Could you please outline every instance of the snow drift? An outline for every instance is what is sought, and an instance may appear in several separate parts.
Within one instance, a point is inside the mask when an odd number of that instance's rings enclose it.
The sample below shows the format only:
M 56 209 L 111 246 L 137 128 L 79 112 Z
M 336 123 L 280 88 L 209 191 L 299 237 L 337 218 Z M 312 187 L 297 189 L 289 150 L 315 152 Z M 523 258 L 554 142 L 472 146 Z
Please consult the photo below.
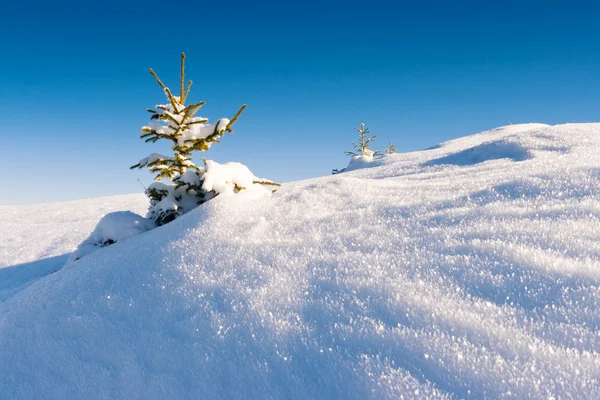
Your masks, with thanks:
M 600 221 L 600 124 L 572 124 L 557 126 L 532 124 L 509 126 L 451 141 L 426 151 L 386 156 L 370 163 L 369 168 L 285 185 L 276 195 L 267 198 L 251 193 L 216 198 L 169 224 L 102 249 L 51 274 L 20 284 L 15 277 L 3 284 L 2 272 L 27 266 L 0 268 L 0 285 L 11 285 L 0 299 L 0 387 L 4 398 L 395 398 L 600 397 Z M 52 243 L 72 236 L 66 203 L 64 216 L 57 214 L 47 240 L 32 241 L 19 250 L 9 238 L 39 231 L 34 222 L 0 230 L 5 260 L 26 251 L 39 258 L 54 252 Z M 71 252 L 92 228 L 69 242 Z M 3 207 L 3 215 L 20 212 L 28 208 Z M 26 261 L 19 255 L 11 265 L 17 264 Z
M 68 263 L 76 261 L 89 254 L 99 249 L 133 237 L 157 227 L 153 220 L 144 218 L 137 214 L 130 211 L 118 211 L 104 215 L 98 224 L 87 239 L 81 243 L 68 259 Z

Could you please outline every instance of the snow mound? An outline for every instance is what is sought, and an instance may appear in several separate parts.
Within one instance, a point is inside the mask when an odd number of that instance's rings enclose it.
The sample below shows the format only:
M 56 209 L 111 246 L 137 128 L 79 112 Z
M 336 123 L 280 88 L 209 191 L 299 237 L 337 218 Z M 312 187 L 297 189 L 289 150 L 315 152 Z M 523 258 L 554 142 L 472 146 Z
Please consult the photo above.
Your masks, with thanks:
M 130 211 L 120 211 L 107 214 L 100 220 L 94 230 L 88 238 L 79 245 L 75 252 L 72 253 L 68 260 L 69 263 L 78 260 L 87 255 L 99 249 L 130 238 L 155 228 L 156 224 L 152 221 Z
M 0 387 L 7 398 L 175 398 L 499 398 L 600 397 L 600 164 L 600 124 L 510 126 L 447 142 L 432 150 L 386 156 L 373 161 L 374 167 L 284 185 L 272 198 L 249 193 L 219 197 L 167 225 L 100 250 L 11 294 L 0 302 Z M 480 154 L 469 163 L 436 163 L 432 161 L 474 153 Z M 71 228 L 57 217 L 53 236 Z
M 143 212 L 148 208 L 148 199 L 142 194 L 135 194 L 57 203 L 50 203 L 28 206 L 2 206 L 0 216 L 0 302 L 39 279 L 57 271 L 67 262 L 69 256 L 90 233 L 104 214 L 120 210 L 131 210 L 138 213 Z
M 127 210 L 140 214 L 145 213 L 149 205 L 148 200 L 143 193 L 130 195 L 124 195 L 91 199 L 85 199 L 59 203 L 49 203 L 25 206 L 2 206 L 0 214 L 0 269 L 11 266 L 72 253 L 77 247 L 93 230 L 102 216 L 108 213 Z
M 257 183 L 258 182 L 271 182 L 271 181 L 257 177 L 243 164 L 235 162 L 220 164 L 211 160 L 206 160 L 206 172 L 203 177 L 204 181 L 201 187 L 207 191 L 214 191 L 219 194 L 227 196 L 232 195 L 239 189 L 249 191 L 259 191 L 264 194 L 269 194 L 273 191 Z
M 468 140 L 457 140 L 444 143 L 437 147 L 446 150 L 460 150 L 429 161 L 422 165 L 427 166 L 448 164 L 464 166 L 476 164 L 491 160 L 504 159 L 515 161 L 522 161 L 535 157 L 535 152 L 550 151 L 561 153 L 567 152 L 569 148 L 561 137 L 545 134 L 543 128 L 549 126 L 538 124 L 524 124 L 522 125 L 513 125 L 499 128 L 469 137 Z M 476 144 L 472 147 L 463 149 L 468 142 Z
M 460 166 L 471 165 L 491 160 L 506 158 L 515 161 L 523 161 L 532 157 L 528 150 L 518 143 L 503 140 L 486 143 L 455 153 L 436 159 L 429 161 L 423 165 L 427 166 L 445 164 L 452 164 Z
M 373 162 L 377 159 L 371 155 L 359 155 L 357 156 L 353 156 L 346 167 L 337 173 L 347 172 L 355 170 L 360 169 L 368 168 L 372 166 L 378 166 L 378 164 Z

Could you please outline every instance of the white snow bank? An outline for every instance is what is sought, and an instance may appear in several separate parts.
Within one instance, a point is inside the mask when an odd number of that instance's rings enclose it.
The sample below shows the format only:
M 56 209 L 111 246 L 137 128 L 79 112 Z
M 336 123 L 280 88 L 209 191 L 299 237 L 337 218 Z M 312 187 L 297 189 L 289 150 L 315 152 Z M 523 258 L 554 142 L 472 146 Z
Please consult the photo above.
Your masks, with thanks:
M 71 255 L 68 260 L 68 263 L 78 260 L 103 247 L 117 243 L 150 230 L 156 228 L 156 224 L 152 221 L 130 211 L 120 211 L 107 214 L 101 218 L 94 230 L 87 239 L 83 241 Z
M 371 166 L 377 166 L 377 164 L 372 163 L 375 161 L 375 157 L 367 155 L 360 155 L 356 156 L 352 156 L 347 167 L 339 172 L 346 172 L 358 169 L 367 168 Z
M 515 141 L 503 140 L 499 140 L 481 144 L 477 146 L 433 160 L 429 161 L 423 165 L 429 165 L 452 164 L 460 166 L 471 165 L 487 161 L 499 159 L 509 159 L 513 161 L 523 161 L 532 157 L 531 153 L 519 143 Z
M 272 197 L 248 195 L 220 196 L 171 223 L 96 252 L 24 288 L 0 303 L 0 387 L 7 398 L 217 398 L 544 398 L 555 397 L 596 398 L 600 396 L 600 158 L 600 124 L 573 124 L 557 126 L 507 127 L 448 142 L 433 150 L 386 156 L 373 162 L 380 166 L 286 185 Z M 493 157 L 473 163 L 430 163 L 492 142 L 516 143 L 529 157 Z M 54 224 L 57 237 L 70 225 Z
M 143 193 L 90 199 L 65 202 L 23 206 L 3 206 L 0 215 L 0 269 L 7 267 L 56 256 L 72 253 L 77 247 L 92 231 L 102 216 L 108 213 L 118 211 L 130 211 L 144 214 L 148 207 L 148 199 Z
M 26 206 L 3 206 L 0 215 L 0 302 L 39 279 L 59 270 L 67 262 L 69 255 L 90 233 L 103 215 L 118 210 L 131 210 L 142 213 L 148 206 L 148 199 L 142 194 L 119 196 Z

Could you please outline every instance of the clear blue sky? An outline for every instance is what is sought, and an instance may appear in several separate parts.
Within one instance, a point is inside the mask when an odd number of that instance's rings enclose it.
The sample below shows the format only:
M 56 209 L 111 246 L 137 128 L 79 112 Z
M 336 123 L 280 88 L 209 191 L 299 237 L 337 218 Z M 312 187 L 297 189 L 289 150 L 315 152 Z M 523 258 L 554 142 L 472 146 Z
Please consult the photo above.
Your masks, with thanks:
M 148 172 L 127 169 L 150 152 L 168 152 L 166 145 L 146 144 L 139 139 L 139 128 L 149 120 L 146 108 L 165 101 L 161 91 L 147 71 L 152 66 L 169 87 L 177 87 L 180 51 L 187 53 L 187 76 L 195 81 L 189 100 L 207 102 L 200 114 L 210 118 L 229 117 L 245 102 L 248 108 L 236 125 L 236 132 L 202 155 L 219 162 L 238 161 L 247 165 L 256 175 L 284 182 L 329 174 L 332 168 L 344 167 L 348 161 L 343 152 L 355 138 L 353 127 L 363 122 L 379 135 L 374 147 L 383 147 L 392 139 L 400 151 L 416 151 L 453 138 L 511 123 L 538 122 L 551 123 L 600 121 L 600 5 L 593 1 L 507 1 L 313 2 L 75 2 L 3 2 L 0 17 L 0 105 L 3 116 L 0 135 L 0 205 L 46 202 L 144 191 L 137 181 L 152 182 Z

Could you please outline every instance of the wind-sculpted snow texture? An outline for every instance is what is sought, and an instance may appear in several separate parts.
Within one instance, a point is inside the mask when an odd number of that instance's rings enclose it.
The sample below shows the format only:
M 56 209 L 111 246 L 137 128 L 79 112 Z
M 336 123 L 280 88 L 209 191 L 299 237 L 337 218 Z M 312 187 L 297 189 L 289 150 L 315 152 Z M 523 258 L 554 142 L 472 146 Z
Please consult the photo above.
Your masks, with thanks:
M 364 169 L 285 185 L 272 197 L 251 193 L 216 198 L 172 223 L 95 252 L 36 282 L 0 303 L 0 389 L 4 398 L 137 398 L 501 398 L 600 398 L 600 124 L 538 125 L 510 126 L 447 142 L 432 150 L 382 157 Z

